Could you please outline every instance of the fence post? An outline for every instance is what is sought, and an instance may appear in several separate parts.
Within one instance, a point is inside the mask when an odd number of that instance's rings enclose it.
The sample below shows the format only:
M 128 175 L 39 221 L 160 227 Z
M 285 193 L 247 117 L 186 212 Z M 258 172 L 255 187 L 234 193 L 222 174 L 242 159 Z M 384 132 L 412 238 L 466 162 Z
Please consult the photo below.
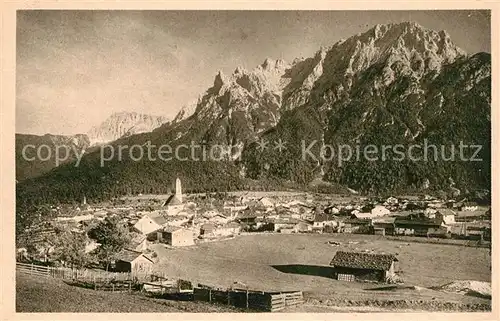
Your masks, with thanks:
M 209 300 L 210 304 L 212 300 L 211 292 L 211 289 L 209 289 Z
M 34 264 L 32 262 L 31 264 L 31 268 L 30 275 L 34 274 L 33 273 L 34 268 Z
M 116 284 L 112 283 L 112 292 L 114 292 L 115 285 Z
M 129 294 L 131 291 L 131 281 L 129 281 Z
M 247 288 L 246 293 L 246 307 L 248 310 L 249 306 L 249 293 Z
M 227 291 L 227 304 L 230 305 L 230 294 L 231 292 L 229 288 Z

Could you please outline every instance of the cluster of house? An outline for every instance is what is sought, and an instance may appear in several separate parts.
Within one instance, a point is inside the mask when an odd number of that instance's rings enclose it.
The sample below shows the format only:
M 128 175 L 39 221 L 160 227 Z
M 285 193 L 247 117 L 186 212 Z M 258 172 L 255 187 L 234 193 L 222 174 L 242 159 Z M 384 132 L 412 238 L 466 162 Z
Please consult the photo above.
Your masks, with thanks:
M 464 216 L 457 217 L 456 211 L 468 211 L 472 213 L 478 209 L 478 205 L 465 200 L 457 202 L 452 201 L 446 202 L 429 197 L 421 200 L 408 200 L 391 197 L 381 200 L 359 200 L 357 204 L 328 204 L 309 197 L 303 200 L 292 196 L 286 199 L 263 197 L 258 198 L 242 197 L 224 200 L 221 204 L 202 207 L 193 202 L 186 202 L 183 197 L 181 182 L 178 178 L 175 182 L 175 192 L 158 207 L 141 210 L 133 206 L 90 208 L 85 199 L 81 205 L 69 215 L 56 217 L 54 223 L 65 225 L 67 229 L 81 233 L 90 220 L 102 220 L 109 216 L 117 215 L 128 224 L 134 237 L 127 251 L 133 251 L 124 256 L 144 261 L 140 254 L 146 251 L 151 243 L 163 243 L 172 247 L 193 245 L 202 240 L 215 239 L 236 235 L 243 232 L 314 233 L 352 233 L 441 237 L 467 237 L 487 240 L 491 238 L 491 227 L 487 224 L 483 226 L 462 221 Z M 53 226 L 39 226 L 40 239 L 45 240 L 53 230 Z M 99 245 L 90 240 L 86 249 L 87 253 L 93 250 Z M 491 221 L 491 209 L 480 218 Z M 477 215 L 472 218 L 477 219 Z
M 226 215 L 213 207 L 200 212 L 196 204 L 192 202 L 183 202 L 181 182 L 178 178 L 176 181 L 175 194 L 170 197 L 164 202 L 162 206 L 165 210 L 144 212 L 140 218 L 132 224 L 133 230 L 139 233 L 136 249 L 140 250 L 145 247 L 148 242 L 163 243 L 172 246 L 185 246 L 194 245 L 196 239 L 207 239 L 234 235 L 239 233 L 241 228 L 239 223 L 234 222 L 235 214 Z
M 330 205 L 319 207 L 306 202 L 294 201 L 286 203 L 274 204 L 268 199 L 262 199 L 256 202 L 249 202 L 245 208 L 238 213 L 236 220 L 242 224 L 247 231 L 271 231 L 285 233 L 318 232 L 353 233 L 439 237 L 477 237 L 488 239 L 491 234 L 491 228 L 487 226 L 479 227 L 475 224 L 465 224 L 461 222 L 464 216 L 457 217 L 458 210 L 474 212 L 478 205 L 470 202 L 443 202 L 436 199 L 428 198 L 421 201 L 402 201 L 390 196 L 387 200 L 375 201 L 362 204 Z M 483 217 L 473 216 L 474 220 L 481 219 L 491 219 L 491 209 Z

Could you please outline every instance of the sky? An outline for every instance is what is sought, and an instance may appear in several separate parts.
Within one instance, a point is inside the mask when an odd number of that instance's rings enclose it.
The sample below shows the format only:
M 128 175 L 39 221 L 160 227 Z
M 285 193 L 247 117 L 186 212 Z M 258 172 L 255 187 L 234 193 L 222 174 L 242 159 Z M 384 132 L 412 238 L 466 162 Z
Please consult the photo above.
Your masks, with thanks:
M 322 46 L 330 46 L 339 40 L 366 31 L 375 25 L 408 21 L 414 21 L 429 29 L 446 30 L 457 45 L 469 53 L 490 52 L 490 16 L 488 11 L 247 11 L 123 11 L 23 10 L 17 12 L 16 59 L 16 132 L 42 135 L 47 133 L 68 135 L 87 132 L 92 126 L 97 125 L 115 112 L 125 111 L 173 117 L 182 106 L 194 100 L 213 84 L 213 80 L 218 71 L 231 74 L 239 65 L 249 70 L 260 64 L 268 57 L 292 62 L 295 58 L 312 56 Z

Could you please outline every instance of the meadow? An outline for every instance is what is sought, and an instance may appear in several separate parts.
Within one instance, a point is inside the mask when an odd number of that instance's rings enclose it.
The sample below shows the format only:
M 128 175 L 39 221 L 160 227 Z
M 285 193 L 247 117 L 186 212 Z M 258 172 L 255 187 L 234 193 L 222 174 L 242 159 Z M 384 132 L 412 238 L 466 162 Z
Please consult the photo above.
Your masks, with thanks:
M 491 259 L 489 249 L 439 244 L 404 242 L 373 235 L 331 234 L 265 234 L 242 235 L 230 240 L 207 243 L 185 248 L 166 248 L 160 244 L 154 246 L 160 260 L 155 269 L 174 277 L 183 278 L 195 282 L 218 287 L 245 286 L 250 289 L 274 291 L 302 290 L 311 298 L 333 297 L 346 299 L 375 298 L 379 299 L 416 298 L 457 302 L 477 302 L 482 299 L 427 289 L 457 280 L 491 281 Z M 381 286 L 370 283 L 338 281 L 332 278 L 329 264 L 337 250 L 368 250 L 396 254 L 399 260 L 399 267 L 406 286 L 416 286 L 420 290 L 374 291 L 370 290 Z M 328 241 L 339 242 L 338 246 L 330 245 Z

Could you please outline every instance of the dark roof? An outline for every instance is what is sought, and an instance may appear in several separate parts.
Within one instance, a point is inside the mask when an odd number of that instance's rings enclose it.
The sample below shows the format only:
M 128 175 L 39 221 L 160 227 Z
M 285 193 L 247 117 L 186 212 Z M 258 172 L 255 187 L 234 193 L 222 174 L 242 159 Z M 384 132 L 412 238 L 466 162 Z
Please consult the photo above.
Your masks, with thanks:
M 404 217 L 399 217 L 394 221 L 394 225 L 397 227 L 403 226 L 422 227 L 422 226 L 429 227 L 438 227 L 442 224 L 436 220 L 426 219 L 428 220 L 420 219 L 408 219 Z
M 445 208 L 441 208 L 437 210 L 437 214 L 438 213 L 442 215 L 456 215 L 456 212 L 450 209 Z
M 151 218 L 152 222 L 153 220 L 156 224 L 160 225 L 163 225 L 167 223 L 169 221 L 166 218 L 159 214 L 155 213 L 146 214 Z
M 163 206 L 169 206 L 180 205 L 183 203 L 175 196 L 177 195 L 173 194 L 164 202 Z
M 374 222 L 372 223 L 375 228 L 394 228 L 394 223 L 392 222 Z
M 268 221 L 266 222 L 277 224 L 296 224 L 300 222 L 301 221 L 295 218 L 270 218 L 265 220 Z
M 239 224 L 235 222 L 230 222 L 226 224 L 222 227 L 227 228 L 236 228 L 240 227 L 240 224 Z
M 202 225 L 201 228 L 202 229 L 206 231 L 207 230 L 213 230 L 215 227 L 216 226 L 212 223 L 206 223 Z
M 140 252 L 128 249 L 123 249 L 117 256 L 117 260 L 123 261 L 126 262 L 132 262 L 140 256 L 142 255 L 143 256 L 150 261 L 153 262 L 151 259 L 142 253 Z
M 313 220 L 314 222 L 318 222 L 331 221 L 335 219 L 335 216 L 324 213 L 315 213 Z
M 355 252 L 348 252 L 338 251 L 330 263 L 331 266 L 339 267 L 343 267 L 363 269 L 388 270 L 393 262 L 398 260 L 394 255 L 386 254 L 374 254 Z
M 163 232 L 172 233 L 183 228 L 180 227 L 174 226 L 166 226 L 163 228 Z
M 369 225 L 372 223 L 372 219 L 361 219 L 351 218 L 350 219 L 346 219 L 342 222 L 345 224 L 358 225 Z

